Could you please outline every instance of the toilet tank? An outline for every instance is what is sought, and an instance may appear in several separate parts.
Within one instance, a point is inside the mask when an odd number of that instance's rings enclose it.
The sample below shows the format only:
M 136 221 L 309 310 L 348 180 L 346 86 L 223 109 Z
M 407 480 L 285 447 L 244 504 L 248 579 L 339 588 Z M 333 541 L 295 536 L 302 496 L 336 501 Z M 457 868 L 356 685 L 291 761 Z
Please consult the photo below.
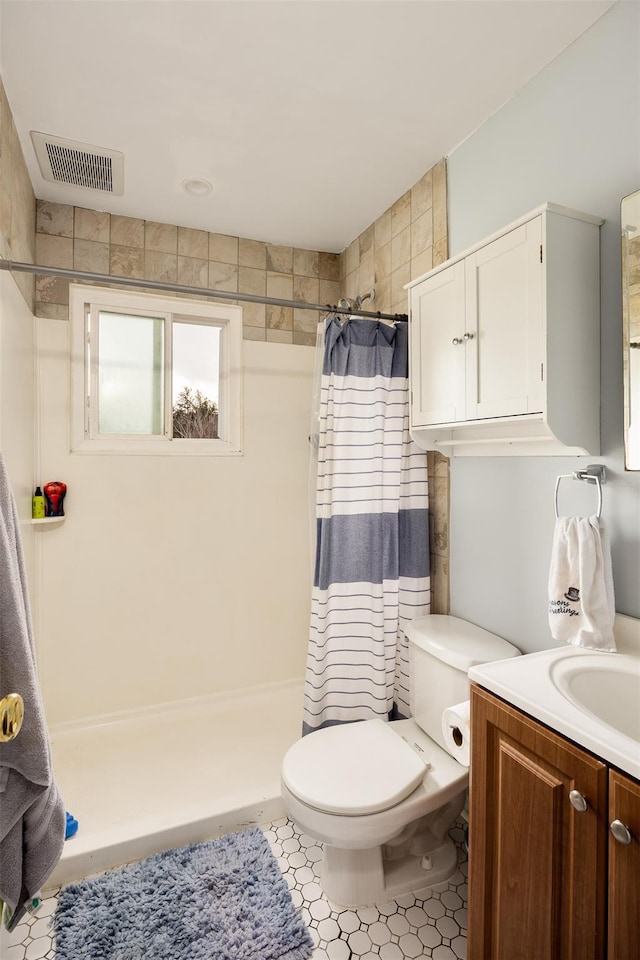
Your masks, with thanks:
M 468 674 L 469 667 L 520 655 L 520 651 L 509 642 L 471 623 L 450 615 L 432 615 L 411 621 L 405 629 L 409 644 L 410 703 L 413 719 L 430 738 L 446 749 L 442 734 L 441 723 L 443 710 L 470 698 Z

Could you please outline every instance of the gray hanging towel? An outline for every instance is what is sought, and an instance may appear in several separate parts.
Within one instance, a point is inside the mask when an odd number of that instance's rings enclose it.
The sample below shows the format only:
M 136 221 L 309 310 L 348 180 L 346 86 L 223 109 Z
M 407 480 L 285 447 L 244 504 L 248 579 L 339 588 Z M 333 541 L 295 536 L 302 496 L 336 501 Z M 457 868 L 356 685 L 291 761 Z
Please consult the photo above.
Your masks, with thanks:
M 38 678 L 25 567 L 16 506 L 3 459 L 0 453 L 0 697 L 12 692 L 21 694 L 24 701 L 24 719 L 22 728 L 14 740 L 0 744 L 0 898 L 5 904 L 5 921 L 9 931 L 16 926 L 34 894 L 38 892 L 55 867 L 62 852 L 65 830 L 65 810 L 53 774 L 50 746 Z

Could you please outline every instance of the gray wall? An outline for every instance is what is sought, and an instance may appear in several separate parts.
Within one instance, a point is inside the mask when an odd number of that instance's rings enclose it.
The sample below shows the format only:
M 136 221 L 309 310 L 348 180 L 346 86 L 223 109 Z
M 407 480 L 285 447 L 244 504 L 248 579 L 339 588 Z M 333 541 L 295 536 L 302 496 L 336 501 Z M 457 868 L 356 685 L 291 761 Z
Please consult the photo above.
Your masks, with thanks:
M 608 471 L 603 500 L 603 520 L 611 538 L 617 611 L 640 617 L 640 472 L 624 472 L 623 444 L 620 211 L 622 197 L 640 188 L 640 4 L 622 0 L 454 152 L 448 160 L 450 256 L 456 254 L 544 202 L 551 201 L 598 215 L 607 220 L 601 230 L 601 455 L 586 460 L 604 463 Z M 528 652 L 553 646 L 547 619 L 547 580 L 554 520 L 553 495 L 556 476 L 586 465 L 583 458 L 453 458 L 451 461 L 451 612 L 506 637 Z M 561 511 L 583 515 L 594 512 L 595 491 L 586 485 L 564 481 Z

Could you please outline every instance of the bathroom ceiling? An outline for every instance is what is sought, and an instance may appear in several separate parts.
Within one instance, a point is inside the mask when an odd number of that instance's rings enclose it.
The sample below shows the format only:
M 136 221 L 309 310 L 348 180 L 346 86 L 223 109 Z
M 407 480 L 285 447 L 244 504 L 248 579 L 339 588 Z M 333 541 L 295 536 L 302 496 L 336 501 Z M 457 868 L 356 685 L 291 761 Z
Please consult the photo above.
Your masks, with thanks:
M 37 198 L 275 243 L 339 252 L 441 158 L 447 155 L 609 9 L 614 0 L 412 0 L 284 0 L 2 0 L 0 7 L 0 69 Z M 121 196 L 43 180 L 32 144 L 31 130 L 124 153 L 124 192 Z M 209 180 L 215 189 L 205 197 L 186 194 L 181 183 L 190 178 Z

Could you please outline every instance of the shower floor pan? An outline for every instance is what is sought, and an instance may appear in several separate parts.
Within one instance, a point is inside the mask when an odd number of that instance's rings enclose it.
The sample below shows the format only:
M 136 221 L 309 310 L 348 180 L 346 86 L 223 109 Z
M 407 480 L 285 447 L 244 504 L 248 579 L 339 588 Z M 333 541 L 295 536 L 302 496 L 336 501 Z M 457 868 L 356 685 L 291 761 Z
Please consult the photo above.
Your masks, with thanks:
M 68 811 L 80 822 L 77 834 L 65 842 L 62 858 L 46 885 L 52 888 L 164 850 L 215 837 L 256 824 L 271 822 L 285 815 L 280 795 L 280 766 L 286 750 L 301 735 L 303 684 L 296 681 L 233 694 L 167 705 L 157 710 L 147 710 L 122 718 L 110 718 L 84 726 L 64 725 L 50 731 L 56 780 Z

